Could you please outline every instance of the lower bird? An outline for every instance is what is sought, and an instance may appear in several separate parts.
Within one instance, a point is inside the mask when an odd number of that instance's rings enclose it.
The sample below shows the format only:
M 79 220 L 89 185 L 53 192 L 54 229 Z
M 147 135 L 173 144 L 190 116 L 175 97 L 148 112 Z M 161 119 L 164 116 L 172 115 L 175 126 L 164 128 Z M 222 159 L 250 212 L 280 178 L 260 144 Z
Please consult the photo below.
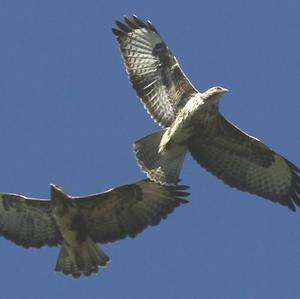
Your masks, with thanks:
M 78 279 L 82 274 L 89 276 L 94 273 L 98 272 L 99 267 L 107 265 L 110 259 L 96 244 L 111 242 L 122 239 L 127 236 L 134 237 L 147 227 L 159 224 L 161 220 L 166 218 L 178 206 L 188 201 L 184 198 L 190 194 L 185 191 L 189 186 L 180 185 L 172 187 L 163 186 L 148 180 L 144 180 L 131 184 L 118 187 L 105 192 L 81 197 L 73 197 L 69 195 L 59 186 L 51 185 L 51 200 L 46 200 L 30 198 L 21 195 L 0 193 L 0 235 L 26 248 L 31 247 L 39 248 L 43 246 L 55 246 L 62 245 L 56 265 L 55 270 Z
M 213 87 L 204 92 L 199 92 L 192 84 L 182 70 L 177 60 L 156 29 L 150 21 L 144 22 L 135 15 L 131 18 L 124 17 L 124 22 L 116 21 L 117 28 L 113 28 L 113 32 L 117 38 L 129 78 L 137 94 L 152 118 L 162 126 L 162 130 L 139 140 L 134 144 L 134 150 L 140 167 L 151 179 L 162 184 L 171 185 L 177 183 L 186 153 L 190 151 L 194 159 L 202 166 L 229 186 L 251 193 L 281 204 L 295 211 L 295 204 L 300 206 L 300 172 L 299 168 L 256 138 L 247 134 L 225 119 L 219 111 L 219 103 L 221 98 L 228 90 L 222 87 Z

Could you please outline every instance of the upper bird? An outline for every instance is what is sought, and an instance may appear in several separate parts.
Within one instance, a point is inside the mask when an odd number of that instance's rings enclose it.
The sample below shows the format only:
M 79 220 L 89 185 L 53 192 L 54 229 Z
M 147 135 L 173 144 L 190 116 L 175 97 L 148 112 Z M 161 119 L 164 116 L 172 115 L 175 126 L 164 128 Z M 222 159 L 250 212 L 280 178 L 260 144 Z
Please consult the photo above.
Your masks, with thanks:
M 61 250 L 57 262 L 55 270 L 76 278 L 82 275 L 88 276 L 97 272 L 99 267 L 107 265 L 109 257 L 95 244 L 111 242 L 122 239 L 127 236 L 134 237 L 148 226 L 159 224 L 160 220 L 165 218 L 179 205 L 188 201 L 184 198 L 190 194 L 184 191 L 189 187 L 183 185 L 171 186 L 164 186 L 147 180 L 121 186 L 101 193 L 82 197 L 73 197 L 69 195 L 56 185 L 51 185 L 51 200 L 35 199 L 16 194 L 0 193 L 0 234 L 19 245 L 38 248 L 47 245 L 52 247 L 61 244 Z
M 112 28 L 113 32 L 117 38 L 129 77 L 137 94 L 152 117 L 164 129 L 139 140 L 134 145 L 134 150 L 140 167 L 152 180 L 164 184 L 176 184 L 179 178 L 181 168 L 187 149 L 191 152 L 193 157 L 200 165 L 232 187 L 257 195 L 286 206 L 295 211 L 295 204 L 300 205 L 300 169 L 257 139 L 242 131 L 225 119 L 219 111 L 219 103 L 222 96 L 228 89 L 220 87 L 213 87 L 202 93 L 195 88 L 183 72 L 176 58 L 165 43 L 156 29 L 149 21 L 143 22 L 135 14 L 132 18 L 124 17 L 124 23 L 116 22 L 118 28 Z

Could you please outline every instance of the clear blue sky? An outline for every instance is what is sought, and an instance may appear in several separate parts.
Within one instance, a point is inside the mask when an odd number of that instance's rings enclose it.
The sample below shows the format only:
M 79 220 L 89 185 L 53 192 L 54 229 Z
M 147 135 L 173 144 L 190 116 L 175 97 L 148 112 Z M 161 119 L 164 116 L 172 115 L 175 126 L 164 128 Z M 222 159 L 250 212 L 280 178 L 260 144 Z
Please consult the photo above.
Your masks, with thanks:
M 213 85 L 221 85 L 231 90 L 222 100 L 221 109 L 226 117 L 243 129 L 259 138 L 299 166 L 300 62 L 300 2 L 296 0 L 276 1 L 205 0 L 201 1 L 64 1 L 0 0 L 0 116 L 1 151 L 0 191 L 19 193 L 35 197 L 49 197 L 49 183 L 61 184 L 72 195 L 84 195 L 138 180 L 144 177 L 137 167 L 132 151 L 132 142 L 158 129 L 146 113 L 129 84 L 115 39 L 111 31 L 115 19 L 134 13 L 153 22 L 177 57 L 183 69 L 198 88 L 204 90 Z M 102 246 L 113 262 L 97 276 L 87 279 L 75 280 L 53 272 L 59 248 L 26 250 L 0 238 L 1 267 L 0 272 L 2 296 L 8 298 L 144 298 L 300 298 L 300 210 L 296 213 L 262 199 L 231 189 L 206 172 L 188 157 L 182 171 L 183 183 L 191 185 L 190 204 L 180 208 L 158 227 L 148 229 L 139 237 Z

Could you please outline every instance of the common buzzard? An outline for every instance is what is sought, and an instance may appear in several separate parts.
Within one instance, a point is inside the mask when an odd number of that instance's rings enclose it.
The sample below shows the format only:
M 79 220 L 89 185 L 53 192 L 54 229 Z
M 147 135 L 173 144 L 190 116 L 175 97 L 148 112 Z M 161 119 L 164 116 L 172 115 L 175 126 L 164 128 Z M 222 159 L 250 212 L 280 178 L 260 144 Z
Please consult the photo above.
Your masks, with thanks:
M 154 181 L 169 185 L 177 183 L 186 152 L 189 150 L 196 161 L 207 170 L 232 187 L 260 196 L 288 207 L 295 211 L 295 204 L 300 205 L 300 187 L 299 168 L 277 153 L 256 138 L 242 131 L 227 120 L 219 112 L 219 102 L 222 95 L 229 90 L 221 87 L 213 87 L 202 93 L 195 88 L 183 72 L 176 58 L 172 53 L 155 28 L 149 21 L 143 22 L 136 15 L 131 18 L 124 17 L 124 23 L 116 21 L 118 28 L 112 29 L 118 41 L 128 74 L 134 89 L 152 118 L 162 126 L 162 130 L 137 141 L 133 147 L 140 167 Z
M 17 244 L 26 248 L 31 247 L 39 248 L 43 246 L 55 246 L 62 245 L 56 265 L 55 270 L 77 278 L 83 274 L 87 276 L 97 272 L 99 267 L 108 265 L 109 257 L 95 244 L 111 242 L 122 239 L 128 236 L 133 238 L 147 227 L 157 225 L 161 220 L 166 218 L 179 205 L 188 202 L 184 197 L 190 194 L 185 191 L 188 187 L 183 185 L 169 187 L 146 180 L 122 186 L 100 193 L 83 197 L 73 197 L 64 192 L 61 188 L 55 185 L 51 185 L 51 200 L 36 199 L 14 194 L 0 194 L 0 234 Z

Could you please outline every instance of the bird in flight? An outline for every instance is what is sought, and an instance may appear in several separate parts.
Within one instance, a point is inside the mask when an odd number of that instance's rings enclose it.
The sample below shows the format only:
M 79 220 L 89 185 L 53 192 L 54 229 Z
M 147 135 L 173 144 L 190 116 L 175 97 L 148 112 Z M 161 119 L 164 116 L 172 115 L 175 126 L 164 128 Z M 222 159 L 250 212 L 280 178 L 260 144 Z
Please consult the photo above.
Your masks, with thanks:
M 39 248 L 43 246 L 55 246 L 62 245 L 56 265 L 55 270 L 78 279 L 82 274 L 89 276 L 94 273 L 98 272 L 100 266 L 106 266 L 110 259 L 95 243 L 102 243 L 113 242 L 124 238 L 128 236 L 133 238 L 147 227 L 159 224 L 161 219 L 165 219 L 177 206 L 189 202 L 184 198 L 190 194 L 185 191 L 188 187 L 183 185 L 171 186 L 164 186 L 148 180 L 144 180 L 131 184 L 118 187 L 105 192 L 81 197 L 72 197 L 56 185 L 51 185 L 51 200 L 35 199 L 16 194 L 0 193 L 0 235 L 13 242 L 26 248 L 31 247 Z
M 150 179 L 161 184 L 172 185 L 177 183 L 187 150 L 191 153 L 192 157 L 203 167 L 231 187 L 254 194 L 281 204 L 295 211 L 295 204 L 300 206 L 300 172 L 299 168 L 256 138 L 244 132 L 227 120 L 219 111 L 219 104 L 221 97 L 229 90 L 219 86 L 213 87 L 204 92 L 197 90 L 183 72 L 177 60 L 156 29 L 150 21 L 144 22 L 134 15 L 132 18 L 124 17 L 124 22 L 116 21 L 117 28 L 111 29 L 118 41 L 128 75 L 133 87 L 150 115 L 163 129 L 139 140 L 134 145 L 134 150 L 140 167 Z

